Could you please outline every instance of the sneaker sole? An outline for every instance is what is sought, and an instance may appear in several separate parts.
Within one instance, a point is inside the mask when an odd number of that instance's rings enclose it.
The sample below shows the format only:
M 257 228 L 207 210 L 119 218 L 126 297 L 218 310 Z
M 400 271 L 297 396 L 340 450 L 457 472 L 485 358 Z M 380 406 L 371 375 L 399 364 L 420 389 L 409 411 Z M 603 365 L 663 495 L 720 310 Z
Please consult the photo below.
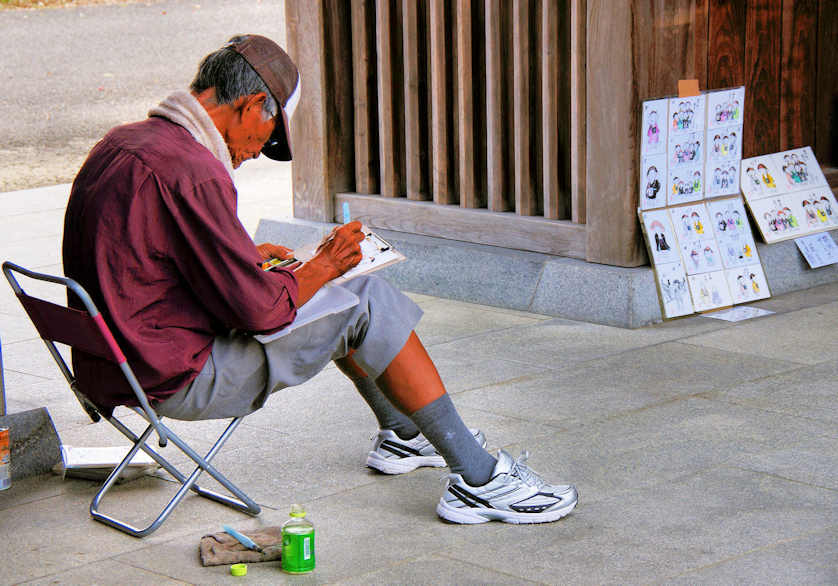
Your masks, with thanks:
M 520 513 L 512 511 L 505 511 L 496 509 L 452 507 L 441 498 L 436 510 L 438 516 L 447 521 L 460 524 L 478 524 L 493 521 L 500 521 L 513 524 L 536 524 L 556 521 L 569 514 L 575 508 L 578 498 L 560 508 L 538 513 Z
M 419 467 L 445 467 L 446 465 L 443 456 L 412 456 L 403 458 L 393 459 L 385 458 L 376 452 L 371 450 L 368 455 L 366 462 L 367 466 L 386 474 L 400 474 L 409 472 Z

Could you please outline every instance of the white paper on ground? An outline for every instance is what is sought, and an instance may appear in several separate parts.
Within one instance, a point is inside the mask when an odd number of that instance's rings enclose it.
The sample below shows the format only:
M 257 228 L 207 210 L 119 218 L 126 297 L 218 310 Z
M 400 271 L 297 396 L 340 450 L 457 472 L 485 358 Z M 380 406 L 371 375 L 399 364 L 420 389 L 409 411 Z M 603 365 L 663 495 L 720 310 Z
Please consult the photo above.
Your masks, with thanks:
M 730 309 L 714 312 L 702 314 L 705 317 L 727 321 L 734 322 L 742 321 L 748 319 L 774 314 L 776 312 L 755 307 L 743 306 L 738 306 Z

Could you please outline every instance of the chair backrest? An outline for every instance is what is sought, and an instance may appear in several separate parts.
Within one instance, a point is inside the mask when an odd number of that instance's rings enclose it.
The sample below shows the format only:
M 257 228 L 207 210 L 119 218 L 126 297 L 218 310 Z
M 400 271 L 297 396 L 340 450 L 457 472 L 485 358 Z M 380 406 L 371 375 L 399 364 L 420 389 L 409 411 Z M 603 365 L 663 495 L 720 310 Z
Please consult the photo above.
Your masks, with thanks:
M 111 332 L 89 295 L 80 284 L 71 279 L 32 271 L 10 262 L 4 262 L 2 266 L 3 272 L 62 372 L 76 393 L 75 379 L 63 358 L 54 346 L 55 342 L 63 343 L 73 348 L 102 358 L 118 365 L 148 419 L 154 426 L 159 436 L 161 447 L 166 444 L 166 431 L 159 426 L 156 414 L 149 404 L 148 399 Z M 86 310 L 64 306 L 27 294 L 15 276 L 15 272 L 32 279 L 62 285 L 80 300 Z M 80 398 L 84 407 L 85 402 Z
M 60 305 L 37 298 L 24 293 L 18 293 L 18 298 L 42 338 L 49 341 L 58 342 L 118 364 L 124 362 L 125 358 L 100 314 L 93 318 L 88 312 Z

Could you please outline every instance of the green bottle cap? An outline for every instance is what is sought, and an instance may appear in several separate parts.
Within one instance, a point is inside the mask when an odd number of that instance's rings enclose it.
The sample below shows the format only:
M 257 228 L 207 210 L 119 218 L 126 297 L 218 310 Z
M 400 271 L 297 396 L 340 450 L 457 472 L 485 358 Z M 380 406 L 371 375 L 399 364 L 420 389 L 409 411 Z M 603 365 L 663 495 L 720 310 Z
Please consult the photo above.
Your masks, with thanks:
M 292 504 L 290 514 L 290 516 L 295 517 L 305 517 L 306 513 L 305 509 L 299 504 Z

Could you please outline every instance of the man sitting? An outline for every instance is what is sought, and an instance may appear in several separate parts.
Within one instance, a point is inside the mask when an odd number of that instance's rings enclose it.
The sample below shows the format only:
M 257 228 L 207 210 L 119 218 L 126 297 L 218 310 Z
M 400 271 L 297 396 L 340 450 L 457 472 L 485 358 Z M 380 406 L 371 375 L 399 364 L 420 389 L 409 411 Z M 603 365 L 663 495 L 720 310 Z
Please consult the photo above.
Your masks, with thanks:
M 518 459 L 501 450 L 496 458 L 486 452 L 484 434 L 467 428 L 460 419 L 427 352 L 413 330 L 422 312 L 411 300 L 380 278 L 360 276 L 343 285 L 361 299 L 357 306 L 303 326 L 262 345 L 250 334 L 275 332 L 293 322 L 297 310 L 325 284 L 359 263 L 362 234 L 357 221 L 337 228 L 322 244 L 316 256 L 297 270 L 262 271 L 260 264 L 271 256 L 284 258 L 290 250 L 273 244 L 255 245 L 238 219 L 232 170 L 261 153 L 275 160 L 291 160 L 289 124 L 300 95 L 300 79 L 296 66 L 282 49 L 266 37 L 249 35 L 233 37 L 225 46 L 204 58 L 189 91 L 176 92 L 150 111 L 148 120 L 113 128 L 93 149 L 74 182 L 65 218 L 63 253 L 65 274 L 81 283 L 93 296 L 159 415 L 186 420 L 222 418 L 245 415 L 262 407 L 273 392 L 305 382 L 333 360 L 348 375 L 376 415 L 381 429 L 366 464 L 385 473 L 404 473 L 419 466 L 450 466 L 451 475 L 436 512 L 453 523 L 480 523 L 493 520 L 521 523 L 554 521 L 570 512 L 578 498 L 573 486 L 547 484 Z M 73 352 L 73 364 L 81 389 L 103 410 L 136 402 L 114 365 L 90 355 Z

